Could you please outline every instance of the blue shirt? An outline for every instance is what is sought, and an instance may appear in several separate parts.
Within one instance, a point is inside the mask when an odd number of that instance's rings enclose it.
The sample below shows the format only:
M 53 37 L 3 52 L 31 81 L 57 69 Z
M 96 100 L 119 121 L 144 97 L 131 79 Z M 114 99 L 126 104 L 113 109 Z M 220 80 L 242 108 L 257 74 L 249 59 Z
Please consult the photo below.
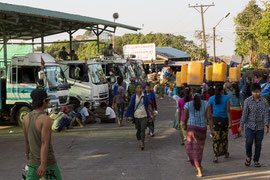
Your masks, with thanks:
M 192 126 L 201 127 L 203 127 L 202 128 L 207 126 L 207 117 L 206 119 L 207 113 L 207 109 L 209 106 L 208 102 L 206 101 L 201 100 L 201 107 L 199 111 L 197 111 L 194 107 L 194 101 L 191 101 L 185 104 L 184 109 L 187 110 L 188 110 L 189 114 L 188 125 Z
M 230 100 L 230 98 L 226 95 L 221 95 L 220 100 L 220 104 L 216 104 L 215 101 L 215 96 L 210 97 L 209 101 L 208 102 L 209 104 L 213 106 L 213 117 L 228 118 L 227 111 L 227 107 L 226 109 L 227 104 Z
M 268 84 L 261 84 L 261 88 L 263 88 L 261 92 L 261 95 L 269 95 L 270 94 L 270 84 L 269 83 Z M 263 87 L 264 87 L 264 88 Z
M 233 107 L 242 107 L 243 102 L 243 98 L 241 93 L 239 93 L 239 97 L 237 97 L 235 92 L 234 91 L 230 91 L 228 94 L 228 95 L 230 99 L 230 106 Z

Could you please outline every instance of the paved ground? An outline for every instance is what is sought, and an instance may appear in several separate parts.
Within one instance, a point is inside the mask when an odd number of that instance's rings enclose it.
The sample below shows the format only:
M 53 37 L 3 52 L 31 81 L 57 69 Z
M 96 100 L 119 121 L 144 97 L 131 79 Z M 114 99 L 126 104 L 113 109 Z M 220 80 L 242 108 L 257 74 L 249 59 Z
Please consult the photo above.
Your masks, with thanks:
M 64 133 L 53 133 L 53 143 L 55 152 L 64 180 L 119 180 L 123 179 L 132 180 L 186 180 L 199 179 L 195 177 L 195 171 L 187 160 L 184 147 L 180 145 L 178 132 L 171 128 L 175 110 L 175 105 L 173 100 L 166 98 L 158 101 L 159 109 L 159 115 L 156 124 L 156 138 L 147 137 L 146 146 L 146 151 L 141 151 L 135 137 L 135 130 L 133 125 L 129 125 L 119 128 L 114 124 L 96 124 L 80 129 L 74 129 Z M 245 158 L 244 149 L 244 138 L 234 139 L 230 138 L 230 149 L 231 157 L 228 159 L 220 158 L 220 163 L 216 164 L 212 164 L 213 152 L 211 146 L 211 140 L 208 136 L 205 148 L 203 163 L 205 171 L 203 179 L 215 179 L 219 180 L 228 179 L 270 179 L 270 139 L 268 134 L 264 139 L 261 160 L 263 167 L 258 169 L 254 167 L 245 167 L 243 163 Z M 13 127 L 4 129 L 0 127 L 0 148 L 1 152 L 0 161 L 0 180 L 21 180 L 22 169 L 25 164 L 24 149 L 24 141 L 22 131 L 19 127 Z

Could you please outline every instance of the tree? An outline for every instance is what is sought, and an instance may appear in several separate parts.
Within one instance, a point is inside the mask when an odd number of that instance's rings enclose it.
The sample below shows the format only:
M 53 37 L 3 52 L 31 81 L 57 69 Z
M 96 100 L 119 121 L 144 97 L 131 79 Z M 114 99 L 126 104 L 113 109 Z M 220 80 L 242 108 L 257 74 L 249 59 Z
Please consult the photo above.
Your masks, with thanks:
M 254 32 L 254 36 L 256 40 L 258 43 L 258 52 L 261 56 L 261 54 L 266 54 L 267 56 L 270 52 L 270 3 L 265 3 L 265 8 L 266 8 L 262 15 L 262 19 L 259 20 L 252 28 Z
M 151 43 L 155 43 L 157 47 L 167 46 L 175 48 L 183 51 L 191 55 L 192 56 L 192 60 L 200 60 L 205 59 L 206 55 L 201 50 L 193 41 L 188 41 L 185 36 L 178 35 L 178 36 L 168 33 L 151 33 L 144 35 L 141 33 L 137 33 L 139 34 L 126 34 L 121 37 L 117 36 L 116 38 L 115 36 L 115 45 L 114 50 L 115 50 L 117 54 L 123 54 L 123 46 L 129 44 L 136 44 Z M 112 42 L 107 42 L 110 43 Z
M 236 47 L 235 51 L 236 55 L 243 57 L 249 55 L 247 54 L 252 54 L 258 50 L 258 43 L 254 37 L 253 31 L 252 30 L 252 26 L 254 26 L 262 17 L 262 9 L 256 4 L 255 0 L 251 0 L 244 10 L 240 13 L 237 16 L 234 20 L 235 21 L 236 29 L 236 36 L 237 34 L 236 41 Z
M 192 60 L 203 60 L 206 56 L 196 44 L 192 41 L 187 40 L 186 37 L 179 35 L 177 36 L 172 34 L 166 33 L 168 34 L 162 33 L 150 33 L 145 35 L 141 33 L 135 34 L 125 34 L 122 36 L 116 36 L 114 44 L 115 44 L 114 49 L 116 53 L 120 55 L 123 54 L 123 46 L 129 44 L 155 43 L 157 47 L 166 46 L 173 47 L 177 49 L 181 50 L 191 55 Z M 73 43 L 73 47 L 77 54 L 80 60 L 87 60 L 89 55 L 92 59 L 92 57 L 97 57 L 98 53 L 97 42 L 82 42 L 80 43 Z M 54 44 L 45 47 L 45 51 L 54 56 L 57 57 L 63 45 L 67 44 L 59 43 L 58 44 Z M 100 41 L 100 54 L 103 54 L 105 49 L 112 43 L 111 41 L 106 42 Z M 85 33 L 83 36 L 86 40 L 92 34 Z M 67 50 L 69 53 L 69 47 L 67 46 Z

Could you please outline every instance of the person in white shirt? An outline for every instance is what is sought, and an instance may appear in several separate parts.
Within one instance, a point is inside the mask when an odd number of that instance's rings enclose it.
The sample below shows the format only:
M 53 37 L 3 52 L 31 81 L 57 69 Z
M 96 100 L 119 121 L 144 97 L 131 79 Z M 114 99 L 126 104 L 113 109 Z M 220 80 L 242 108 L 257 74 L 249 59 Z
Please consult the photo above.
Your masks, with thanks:
M 96 116 L 101 119 L 101 123 L 115 123 L 116 119 L 116 115 L 113 109 L 110 107 L 104 102 L 102 102 L 100 106 L 101 108 L 105 110 L 105 116 L 104 114 L 100 115 Z

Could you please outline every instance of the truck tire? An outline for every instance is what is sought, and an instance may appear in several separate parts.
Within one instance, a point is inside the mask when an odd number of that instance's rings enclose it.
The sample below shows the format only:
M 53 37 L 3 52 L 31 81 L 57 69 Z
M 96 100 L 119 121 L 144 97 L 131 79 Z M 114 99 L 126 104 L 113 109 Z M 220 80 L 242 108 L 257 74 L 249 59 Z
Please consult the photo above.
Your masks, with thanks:
M 17 113 L 16 118 L 17 122 L 19 126 L 22 126 L 23 119 L 25 115 L 27 115 L 30 111 L 31 113 L 31 109 L 30 108 L 26 106 L 22 106 Z

